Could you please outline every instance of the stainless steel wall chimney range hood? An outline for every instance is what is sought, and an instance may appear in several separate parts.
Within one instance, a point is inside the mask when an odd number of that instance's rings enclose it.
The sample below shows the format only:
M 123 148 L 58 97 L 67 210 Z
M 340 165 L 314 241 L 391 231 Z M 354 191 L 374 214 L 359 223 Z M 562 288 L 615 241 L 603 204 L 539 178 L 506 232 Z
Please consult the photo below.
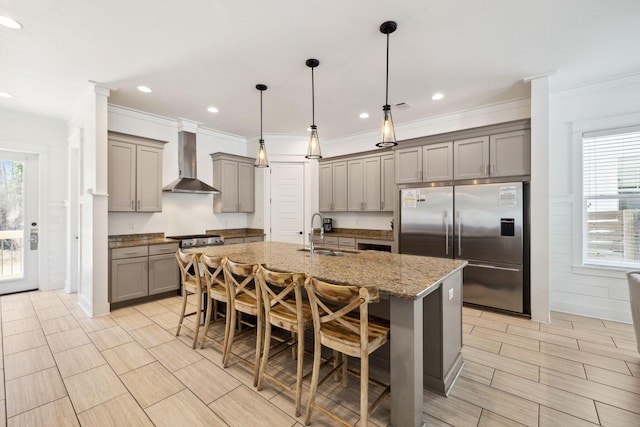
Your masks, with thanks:
M 197 179 L 196 146 L 196 134 L 188 131 L 180 131 L 178 134 L 178 149 L 179 175 L 178 179 L 174 181 L 163 189 L 163 192 L 188 193 L 215 194 L 221 194 L 220 191 Z

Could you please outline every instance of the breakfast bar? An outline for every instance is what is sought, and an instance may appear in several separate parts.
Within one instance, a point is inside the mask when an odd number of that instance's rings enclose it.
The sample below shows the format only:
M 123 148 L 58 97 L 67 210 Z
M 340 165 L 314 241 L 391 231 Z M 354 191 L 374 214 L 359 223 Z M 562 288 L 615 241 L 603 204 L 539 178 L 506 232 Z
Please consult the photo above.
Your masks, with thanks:
M 338 284 L 378 287 L 384 303 L 388 300 L 388 313 L 390 324 L 389 360 L 391 388 L 391 425 L 396 426 L 422 426 L 423 386 L 446 395 L 462 367 L 461 349 L 462 345 L 462 271 L 467 261 L 368 251 L 330 251 L 317 247 L 318 252 L 311 254 L 308 249 L 296 244 L 273 242 L 258 242 L 228 246 L 214 246 L 196 249 L 210 256 L 225 256 L 237 262 L 262 264 L 274 271 L 302 272 L 322 280 Z

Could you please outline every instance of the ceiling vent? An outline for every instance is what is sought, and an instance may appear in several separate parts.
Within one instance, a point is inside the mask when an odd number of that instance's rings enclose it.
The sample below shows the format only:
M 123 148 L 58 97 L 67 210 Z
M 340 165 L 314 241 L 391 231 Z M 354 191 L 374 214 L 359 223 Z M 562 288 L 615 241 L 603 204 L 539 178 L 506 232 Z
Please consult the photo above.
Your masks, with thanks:
M 406 110 L 411 108 L 413 107 L 409 104 L 405 102 L 401 102 L 396 104 L 395 103 L 395 107 L 399 110 Z

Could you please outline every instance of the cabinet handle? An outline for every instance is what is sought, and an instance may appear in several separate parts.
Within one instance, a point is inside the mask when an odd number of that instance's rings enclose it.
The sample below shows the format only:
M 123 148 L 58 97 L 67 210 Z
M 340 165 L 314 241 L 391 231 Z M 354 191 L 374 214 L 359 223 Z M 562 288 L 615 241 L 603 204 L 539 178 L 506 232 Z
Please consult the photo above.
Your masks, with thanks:
M 425 181 L 426 181 L 426 175 L 427 177 L 426 171 L 423 171 L 422 176 L 423 176 L 422 180 Z
M 140 207 L 140 200 L 138 200 L 137 203 L 137 208 L 139 211 Z
M 380 204 L 380 210 L 383 210 L 384 208 L 384 201 L 381 201 Z
M 491 175 L 495 175 L 496 173 L 496 166 L 497 165 L 493 164 L 491 166 Z
M 137 255 L 138 253 L 137 251 L 134 251 L 130 252 L 125 252 L 125 255 Z
M 131 200 L 131 210 L 135 210 L 135 201 L 133 200 Z

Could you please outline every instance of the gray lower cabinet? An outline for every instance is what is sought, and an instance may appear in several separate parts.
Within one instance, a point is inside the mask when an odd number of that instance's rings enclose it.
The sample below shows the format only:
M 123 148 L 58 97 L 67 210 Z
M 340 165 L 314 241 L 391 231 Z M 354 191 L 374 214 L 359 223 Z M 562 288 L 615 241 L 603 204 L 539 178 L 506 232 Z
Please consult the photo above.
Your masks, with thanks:
M 138 246 L 136 247 L 113 249 L 111 253 L 111 275 L 110 279 L 111 289 L 111 302 L 119 302 L 131 299 L 148 296 L 148 246 Z
M 180 284 L 179 279 L 179 272 L 175 255 L 178 248 L 177 242 L 158 245 L 147 245 L 124 248 L 112 249 L 110 259 L 110 275 L 109 279 L 110 289 L 110 302 L 115 303 L 134 299 L 178 289 Z
M 177 246 L 173 244 L 155 245 L 149 247 L 149 293 L 151 295 L 179 289 L 179 280 L 175 279 L 179 277 L 179 269 L 175 254 Z
M 250 236 L 246 237 L 230 238 L 225 238 L 224 243 L 225 245 L 238 244 L 244 243 L 259 242 L 264 241 L 264 236 Z

